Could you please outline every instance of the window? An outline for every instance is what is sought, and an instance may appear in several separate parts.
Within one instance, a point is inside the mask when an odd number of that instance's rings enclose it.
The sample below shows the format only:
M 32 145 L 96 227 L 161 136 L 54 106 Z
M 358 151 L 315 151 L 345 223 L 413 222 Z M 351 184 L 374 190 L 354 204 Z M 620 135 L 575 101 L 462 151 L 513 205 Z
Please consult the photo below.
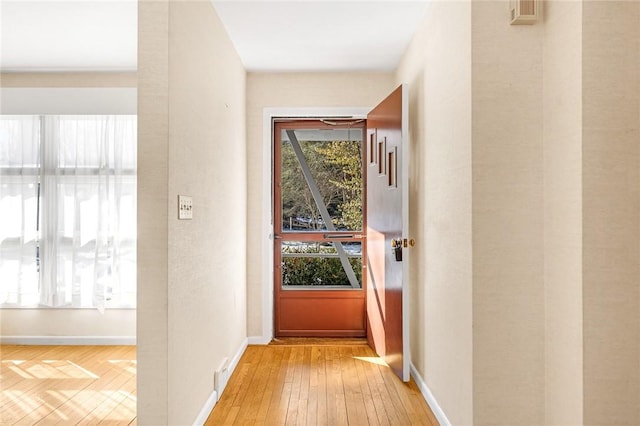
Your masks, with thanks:
M 136 307 L 136 174 L 137 166 L 136 143 L 136 116 L 0 116 L 0 304 L 4 307 L 97 307 Z

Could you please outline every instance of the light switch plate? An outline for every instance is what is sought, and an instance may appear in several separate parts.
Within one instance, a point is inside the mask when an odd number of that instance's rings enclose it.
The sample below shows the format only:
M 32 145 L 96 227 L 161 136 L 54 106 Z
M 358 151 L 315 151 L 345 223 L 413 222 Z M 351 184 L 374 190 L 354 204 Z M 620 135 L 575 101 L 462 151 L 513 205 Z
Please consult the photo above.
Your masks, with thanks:
M 191 220 L 193 217 L 193 208 L 192 197 L 182 195 L 178 195 L 178 220 Z

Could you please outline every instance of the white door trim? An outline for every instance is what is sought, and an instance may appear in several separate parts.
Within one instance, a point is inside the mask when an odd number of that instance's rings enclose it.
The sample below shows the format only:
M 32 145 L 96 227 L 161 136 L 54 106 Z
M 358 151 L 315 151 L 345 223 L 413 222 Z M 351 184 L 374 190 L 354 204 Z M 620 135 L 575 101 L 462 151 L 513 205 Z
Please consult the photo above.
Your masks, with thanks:
M 346 117 L 365 118 L 371 107 L 269 107 L 263 109 L 263 136 L 262 169 L 263 173 L 262 186 L 262 230 L 262 320 L 262 336 L 249 337 L 249 344 L 268 344 L 274 336 L 274 318 L 273 239 L 272 176 L 273 172 L 272 143 L 272 119 L 278 117 L 302 118 L 300 117 L 317 118 Z

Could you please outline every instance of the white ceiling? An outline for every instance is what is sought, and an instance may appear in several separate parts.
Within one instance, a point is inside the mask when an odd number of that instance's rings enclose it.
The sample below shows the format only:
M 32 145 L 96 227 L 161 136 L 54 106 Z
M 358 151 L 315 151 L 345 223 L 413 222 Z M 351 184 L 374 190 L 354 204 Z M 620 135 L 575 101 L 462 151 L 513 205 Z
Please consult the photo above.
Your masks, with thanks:
M 366 70 L 390 71 L 395 68 L 425 13 L 427 2 L 423 1 L 225 1 L 214 1 L 213 3 L 246 68 L 250 71 L 333 71 Z
M 274 1 L 212 0 L 246 68 L 250 71 L 341 71 L 368 70 L 389 71 L 394 69 L 425 13 L 427 1 L 342 1 L 320 0 Z M 137 66 L 137 0 L 72 0 L 68 1 L 48 0 L 33 1 L 17 0 L 0 0 L 0 68 L 4 71 L 92 71 L 135 70 Z
M 89 0 L 55 1 L 48 0 L 38 1 L 0 0 L 0 35 L 1 39 L 0 64 L 3 71 L 94 71 L 135 70 L 137 66 L 137 2 L 133 0 L 107 0 L 93 1 Z

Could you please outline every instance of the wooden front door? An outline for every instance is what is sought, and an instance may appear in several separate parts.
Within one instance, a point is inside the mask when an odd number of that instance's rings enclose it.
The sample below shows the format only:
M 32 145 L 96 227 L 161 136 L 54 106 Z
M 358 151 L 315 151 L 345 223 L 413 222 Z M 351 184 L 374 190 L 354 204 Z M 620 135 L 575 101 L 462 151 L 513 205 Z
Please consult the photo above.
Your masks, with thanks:
M 408 249 L 414 242 L 409 239 L 408 220 L 408 133 L 407 88 L 403 84 L 368 114 L 367 121 L 368 156 L 367 163 L 367 227 L 366 248 L 368 264 L 367 310 L 369 343 L 403 381 L 409 381 L 409 356 Z
M 365 211 L 364 136 L 365 120 L 276 120 L 274 124 L 274 291 L 275 335 L 283 337 L 311 336 L 334 337 L 365 336 L 366 330 L 363 270 L 366 248 L 364 243 Z

